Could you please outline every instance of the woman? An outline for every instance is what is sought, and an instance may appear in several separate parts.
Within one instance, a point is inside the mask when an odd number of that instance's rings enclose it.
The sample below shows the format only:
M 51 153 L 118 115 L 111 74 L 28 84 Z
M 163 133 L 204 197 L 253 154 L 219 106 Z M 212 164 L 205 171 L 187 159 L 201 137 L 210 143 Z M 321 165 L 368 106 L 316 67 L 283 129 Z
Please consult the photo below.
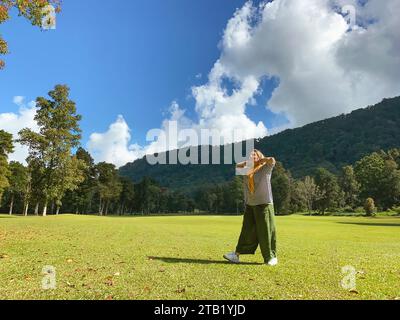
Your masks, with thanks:
M 237 246 L 236 251 L 225 255 L 224 258 L 233 263 L 240 263 L 239 256 L 247 254 L 255 254 L 256 250 L 259 244 L 264 260 L 264 262 L 270 266 L 274 266 L 278 264 L 276 248 L 276 238 L 275 217 L 271 184 L 271 175 L 276 163 L 275 158 L 267 158 L 258 150 L 253 150 L 250 156 L 250 163 L 246 162 L 237 165 L 238 170 L 248 167 L 247 174 L 244 179 L 244 192 L 246 207 L 241 234 Z

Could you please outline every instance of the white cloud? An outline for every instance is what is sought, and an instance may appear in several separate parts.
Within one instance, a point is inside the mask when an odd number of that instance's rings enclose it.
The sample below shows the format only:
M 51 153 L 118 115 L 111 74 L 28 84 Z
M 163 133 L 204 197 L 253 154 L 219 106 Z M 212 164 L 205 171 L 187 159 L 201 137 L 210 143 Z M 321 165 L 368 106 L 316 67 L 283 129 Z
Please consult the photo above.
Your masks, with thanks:
M 29 128 L 35 131 L 39 130 L 37 123 L 34 119 L 36 112 L 35 102 L 30 102 L 26 105 L 24 101 L 24 97 L 20 96 L 15 96 L 12 103 L 16 104 L 20 109 L 16 112 L 4 113 L 0 113 L 0 128 L 12 134 L 14 139 L 18 139 L 18 132 L 24 128 Z M 14 153 L 9 156 L 9 161 L 18 161 L 25 164 L 28 153 L 28 147 L 22 146 L 18 143 L 14 143 Z
M 261 89 L 260 85 L 263 78 L 278 79 L 279 83 L 267 105 L 272 112 L 284 114 L 291 122 L 287 125 L 273 128 L 269 131 L 275 133 L 287 128 L 301 125 L 351 111 L 357 108 L 377 103 L 382 99 L 400 94 L 400 24 L 397 14 L 400 10 L 400 0 L 370 0 L 362 6 L 358 0 L 275 0 L 255 6 L 249 1 L 229 20 L 220 43 L 221 54 L 209 74 L 207 83 L 192 88 L 192 95 L 196 103 L 197 121 L 191 120 L 185 115 L 185 111 L 176 102 L 172 103 L 169 116 L 160 126 L 168 134 L 168 120 L 178 121 L 178 129 L 217 129 L 224 136 L 238 129 L 244 130 L 244 139 L 263 137 L 269 133 L 263 122 L 255 123 L 246 114 L 247 107 L 253 104 Z M 121 166 L 146 154 L 164 151 L 165 147 L 159 140 L 146 146 L 130 145 L 130 129 L 123 118 L 119 117 L 106 133 L 91 135 L 88 146 L 97 161 L 108 161 Z M 340 11 L 343 5 L 353 5 L 356 9 L 357 24 L 351 29 Z M 177 143 L 170 138 L 168 149 Z M 227 81 L 233 85 L 233 90 L 226 86 Z
M 122 115 L 120 115 L 114 123 L 110 125 L 109 129 L 104 133 L 93 133 L 90 137 L 90 139 L 87 145 L 89 151 L 92 155 L 96 162 L 101 162 L 103 161 L 114 164 L 119 167 L 129 162 L 133 161 L 142 156 L 143 152 L 140 146 L 136 145 L 130 145 L 131 135 L 130 130 Z
M 162 123 L 161 128 L 165 130 L 169 120 L 178 120 L 178 128 L 191 128 L 197 130 L 204 128 L 216 129 L 225 134 L 241 128 L 246 139 L 264 137 L 268 132 L 263 122 L 255 123 L 246 114 L 246 108 L 254 102 L 255 97 L 260 91 L 261 80 L 266 77 L 278 79 L 279 83 L 267 105 L 272 112 L 284 114 L 291 123 L 280 127 L 271 128 L 270 132 L 275 133 L 290 127 L 299 126 L 377 103 L 382 99 L 400 94 L 400 32 L 400 19 L 396 16 L 400 10 L 400 1 L 396 0 L 379 1 L 371 0 L 361 6 L 357 0 L 275 0 L 255 6 L 249 1 L 229 20 L 220 43 L 221 54 L 209 74 L 207 83 L 192 88 L 192 95 L 196 102 L 197 122 L 189 120 L 177 103 L 173 103 L 171 109 L 171 117 Z M 356 9 L 356 25 L 350 29 L 346 17 L 342 16 L 341 8 L 346 5 L 353 5 Z M 124 127 L 121 144 L 125 149 L 120 153 L 128 155 L 124 159 L 134 159 L 136 153 L 130 150 L 128 137 L 129 129 Z M 142 154 L 164 151 L 160 142 L 155 142 L 140 149 Z M 226 81 L 234 84 L 234 90 L 227 90 Z
M 326 0 L 304 0 L 300 1 L 282 0 L 275 0 L 256 7 L 249 2 L 244 5 L 229 22 L 221 43 L 221 56 L 210 75 L 210 83 L 218 83 L 224 77 L 228 77 L 243 85 L 250 76 L 259 84 L 262 77 L 275 77 L 279 79 L 279 84 L 267 106 L 275 113 L 283 112 L 291 122 L 291 126 L 298 126 L 379 102 L 382 98 L 400 95 L 398 84 L 400 80 L 400 36 L 397 31 L 400 27 L 400 21 L 397 17 L 400 7 L 400 1 L 396 0 L 381 1 L 370 0 L 363 6 L 358 5 L 358 1 Z M 333 4 L 339 7 L 346 4 L 353 4 L 356 8 L 357 18 L 360 25 L 349 32 L 346 19 L 335 11 Z M 244 100 L 238 100 L 230 104 L 236 110 L 244 107 Z M 258 93 L 255 85 L 247 91 L 246 97 L 251 98 Z M 205 93 L 206 98 L 216 96 L 214 90 Z M 211 106 L 200 108 L 208 111 L 216 105 Z M 205 99 L 201 96 L 200 107 Z M 373 20 L 373 24 L 366 23 Z
M 13 99 L 13 103 L 17 105 L 17 106 L 21 106 L 23 104 L 25 97 L 21 96 L 15 96 Z

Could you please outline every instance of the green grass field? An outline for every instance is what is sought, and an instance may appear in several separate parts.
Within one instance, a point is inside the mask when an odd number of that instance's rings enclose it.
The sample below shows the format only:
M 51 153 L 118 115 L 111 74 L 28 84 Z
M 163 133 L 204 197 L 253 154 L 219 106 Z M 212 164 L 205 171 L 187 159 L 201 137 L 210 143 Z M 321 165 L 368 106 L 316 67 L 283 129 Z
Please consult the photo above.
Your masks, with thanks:
M 230 265 L 221 258 L 223 254 L 234 249 L 241 226 L 241 217 L 206 216 L 201 217 L 103 217 L 66 215 L 57 217 L 10 217 L 3 215 L 0 219 L 0 299 L 263 299 L 400 299 L 400 218 L 309 217 L 297 215 L 277 218 L 280 265 L 274 268 L 262 264 L 261 254 L 243 257 L 243 265 Z M 345 275 L 341 273 L 341 268 L 348 265 L 357 269 L 356 291 L 350 292 L 339 285 Z M 56 270 L 57 289 L 53 290 L 42 290 L 42 268 L 47 265 L 54 266 Z

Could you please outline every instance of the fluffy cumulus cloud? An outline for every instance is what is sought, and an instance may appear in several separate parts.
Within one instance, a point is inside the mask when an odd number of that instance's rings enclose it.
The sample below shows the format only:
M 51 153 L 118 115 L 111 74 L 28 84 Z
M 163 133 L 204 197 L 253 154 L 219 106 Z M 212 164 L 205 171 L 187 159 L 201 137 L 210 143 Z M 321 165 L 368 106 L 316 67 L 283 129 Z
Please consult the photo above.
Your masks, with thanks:
M 12 134 L 14 139 L 18 139 L 18 132 L 24 128 L 29 128 L 35 131 L 39 130 L 37 123 L 34 119 L 36 112 L 35 102 L 25 103 L 25 98 L 21 96 L 17 96 L 13 98 L 13 102 L 18 109 L 16 112 L 0 113 L 0 129 L 4 130 Z M 24 164 L 28 154 L 28 148 L 17 143 L 15 143 L 14 153 L 9 156 L 10 161 L 18 161 Z
M 222 77 L 228 77 L 239 83 L 249 99 L 257 94 L 258 85 L 263 77 L 275 78 L 279 79 L 279 84 L 268 103 L 268 108 L 275 113 L 284 113 L 290 121 L 290 126 L 297 126 L 332 116 L 378 102 L 383 98 L 399 95 L 400 67 L 400 35 L 397 31 L 400 27 L 400 21 L 397 17 L 400 7 L 400 0 L 377 1 L 335 0 L 275 0 L 256 7 L 250 2 L 246 3 L 229 22 L 221 42 L 222 54 L 211 73 L 210 82 L 206 96 L 211 97 L 215 96 L 213 83 L 218 83 Z M 342 8 L 351 4 L 354 8 L 356 20 L 342 14 Z M 197 99 L 199 108 L 206 111 L 216 109 L 216 104 L 203 104 L 205 98 Z M 231 105 L 235 110 L 244 104 L 244 100 L 239 100 Z M 250 89 L 246 84 L 250 78 L 257 82 Z M 349 18 L 354 26 L 349 30 Z
M 241 130 L 240 139 L 259 138 L 286 128 L 299 126 L 379 102 L 383 98 L 400 95 L 400 21 L 397 16 L 400 9 L 400 0 L 274 0 L 255 5 L 251 2 L 245 3 L 228 22 L 220 43 L 221 54 L 211 70 L 204 84 L 192 88 L 192 96 L 195 101 L 196 120 L 189 119 L 176 101 L 171 104 L 169 115 L 160 126 L 167 136 L 142 147 L 131 143 L 131 130 L 121 115 L 104 133 L 93 133 L 87 145 L 96 161 L 108 161 L 119 166 L 148 154 L 164 151 L 181 145 L 174 134 L 176 130 L 191 129 L 198 133 L 203 129 L 214 129 L 227 138 L 224 143 L 240 140 L 231 134 L 236 130 Z M 261 84 L 265 78 L 276 80 L 278 84 L 265 107 L 275 113 L 284 114 L 289 121 L 288 125 L 267 130 L 263 122 L 256 123 L 248 117 L 246 111 L 263 89 Z M 24 97 L 15 97 L 14 102 L 20 106 L 19 113 L 0 114 L 0 127 L 15 134 L 23 127 L 34 127 L 35 106 L 24 106 Z M 21 160 L 27 152 L 19 147 L 13 157 Z M 171 131 L 170 121 L 177 124 Z M 356 14 L 346 16 L 345 11 Z M 205 79 L 198 74 L 197 79 Z
M 143 156 L 143 151 L 141 147 L 135 144 L 130 144 L 131 138 L 131 132 L 128 125 L 121 114 L 115 122 L 111 124 L 106 132 L 102 133 L 93 133 L 90 137 L 89 141 L 87 145 L 89 151 L 97 162 L 101 162 L 103 161 L 114 164 L 117 166 L 121 166 L 142 156 Z
M 92 135 L 91 145 L 102 137 L 110 143 L 98 143 L 99 148 L 106 148 L 102 158 L 111 159 L 117 154 L 125 156 L 118 163 L 135 160 L 137 156 L 175 148 L 178 142 L 171 135 L 168 124 L 170 120 L 176 121 L 179 129 L 191 128 L 198 132 L 202 129 L 216 129 L 224 136 L 230 136 L 234 130 L 241 130 L 243 139 L 264 137 L 269 132 L 275 133 L 286 128 L 299 126 L 377 103 L 384 98 L 400 95 L 400 32 L 400 20 L 396 17 L 400 9 L 400 0 L 367 0 L 274 0 L 255 5 L 249 1 L 240 8 L 228 22 L 220 43 L 221 54 L 210 72 L 206 83 L 192 88 L 192 95 L 195 100 L 198 121 L 192 121 L 185 116 L 185 111 L 174 102 L 171 107 L 170 117 L 163 122 L 160 128 L 166 132 L 167 148 L 164 141 L 156 141 L 142 148 L 129 145 L 129 128 L 120 118 L 105 135 Z M 246 111 L 261 91 L 261 83 L 264 78 L 277 79 L 279 83 L 265 107 L 274 113 L 285 114 L 290 124 L 268 130 L 262 122 L 256 123 L 247 116 Z M 111 133 L 113 128 L 119 128 L 118 132 Z

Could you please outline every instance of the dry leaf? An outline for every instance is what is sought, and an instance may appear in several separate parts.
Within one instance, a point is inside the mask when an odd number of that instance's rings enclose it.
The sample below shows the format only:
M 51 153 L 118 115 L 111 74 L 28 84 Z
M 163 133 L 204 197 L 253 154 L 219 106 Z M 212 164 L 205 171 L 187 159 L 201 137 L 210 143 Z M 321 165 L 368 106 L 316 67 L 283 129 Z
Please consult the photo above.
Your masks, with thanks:
M 73 259 L 67 259 L 67 263 L 72 263 L 73 261 Z
M 103 283 L 109 286 L 113 286 L 114 284 L 114 282 L 112 276 L 109 276 L 105 279 L 107 280 Z
M 177 288 L 179 289 L 175 292 L 180 293 L 185 293 L 186 291 L 186 289 L 184 288 L 181 289 Z
M 355 289 L 351 289 L 353 290 L 349 290 L 349 292 L 355 294 L 359 294 L 359 292 Z

